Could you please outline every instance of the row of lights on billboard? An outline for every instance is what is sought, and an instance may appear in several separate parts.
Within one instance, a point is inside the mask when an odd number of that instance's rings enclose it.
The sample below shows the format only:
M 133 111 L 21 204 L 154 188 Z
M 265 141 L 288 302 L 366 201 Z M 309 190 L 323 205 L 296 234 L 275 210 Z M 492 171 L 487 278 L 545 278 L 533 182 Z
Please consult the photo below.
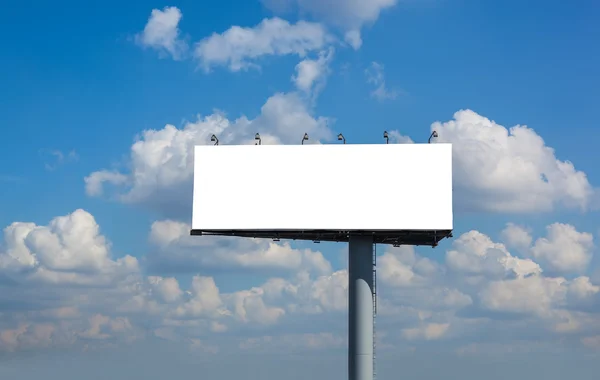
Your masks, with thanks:
M 255 138 L 256 142 L 255 145 L 261 145 L 261 138 L 259 133 L 255 133 Z M 346 140 L 342 133 L 339 133 L 337 137 L 337 141 L 343 141 L 343 144 L 346 144 Z M 215 143 L 213 144 L 218 146 L 219 141 L 217 137 L 213 134 L 210 141 Z M 438 136 L 437 132 L 433 131 L 428 140 L 428 143 L 430 143 L 432 138 L 437 138 Z M 389 135 L 386 130 L 383 135 L 387 145 L 389 142 Z M 305 133 L 302 139 L 301 144 L 303 145 L 305 141 L 309 139 L 308 133 Z

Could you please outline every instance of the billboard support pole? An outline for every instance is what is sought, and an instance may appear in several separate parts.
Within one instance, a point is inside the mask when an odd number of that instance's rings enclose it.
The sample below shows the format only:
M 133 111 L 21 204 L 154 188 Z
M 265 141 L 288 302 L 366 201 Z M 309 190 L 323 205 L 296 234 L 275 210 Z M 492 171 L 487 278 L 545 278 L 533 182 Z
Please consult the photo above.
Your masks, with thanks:
M 355 236 L 350 235 L 349 240 L 349 319 L 348 332 L 349 336 L 348 357 L 348 380 L 373 380 L 373 323 L 374 319 L 373 304 L 373 237 Z

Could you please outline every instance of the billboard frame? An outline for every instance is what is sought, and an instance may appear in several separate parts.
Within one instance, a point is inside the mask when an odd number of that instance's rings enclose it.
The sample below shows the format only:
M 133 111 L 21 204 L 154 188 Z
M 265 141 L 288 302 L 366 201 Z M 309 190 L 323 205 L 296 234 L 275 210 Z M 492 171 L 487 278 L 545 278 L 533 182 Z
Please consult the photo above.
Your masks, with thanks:
M 204 230 L 192 229 L 189 235 L 196 236 L 223 236 L 249 238 L 256 238 L 271 239 L 277 241 L 282 239 L 287 240 L 301 240 L 317 242 L 323 241 L 334 242 L 349 242 L 350 236 L 365 237 L 373 238 L 373 243 L 380 244 L 424 246 L 430 246 L 435 247 L 443 238 L 452 238 L 452 230 L 357 230 L 347 231 L 325 230 Z

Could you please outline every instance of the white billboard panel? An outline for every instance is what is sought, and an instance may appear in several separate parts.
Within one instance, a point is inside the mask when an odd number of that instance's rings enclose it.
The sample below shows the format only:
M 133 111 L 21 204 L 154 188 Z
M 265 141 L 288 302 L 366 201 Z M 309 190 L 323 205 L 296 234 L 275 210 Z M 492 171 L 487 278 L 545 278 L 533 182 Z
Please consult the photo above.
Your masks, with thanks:
M 442 230 L 451 230 L 453 226 L 452 203 L 452 149 L 450 144 L 383 144 L 377 145 L 334 144 L 328 145 L 277 145 L 195 146 L 195 155 L 192 230 Z

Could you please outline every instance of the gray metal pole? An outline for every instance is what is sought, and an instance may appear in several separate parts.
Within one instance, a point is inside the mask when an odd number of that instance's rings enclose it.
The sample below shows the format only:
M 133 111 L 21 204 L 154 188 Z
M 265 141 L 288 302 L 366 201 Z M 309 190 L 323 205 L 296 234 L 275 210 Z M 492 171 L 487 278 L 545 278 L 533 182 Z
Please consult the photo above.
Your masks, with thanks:
M 373 380 L 373 278 L 373 238 L 350 236 L 349 243 L 349 337 L 348 360 L 348 370 L 349 380 Z

